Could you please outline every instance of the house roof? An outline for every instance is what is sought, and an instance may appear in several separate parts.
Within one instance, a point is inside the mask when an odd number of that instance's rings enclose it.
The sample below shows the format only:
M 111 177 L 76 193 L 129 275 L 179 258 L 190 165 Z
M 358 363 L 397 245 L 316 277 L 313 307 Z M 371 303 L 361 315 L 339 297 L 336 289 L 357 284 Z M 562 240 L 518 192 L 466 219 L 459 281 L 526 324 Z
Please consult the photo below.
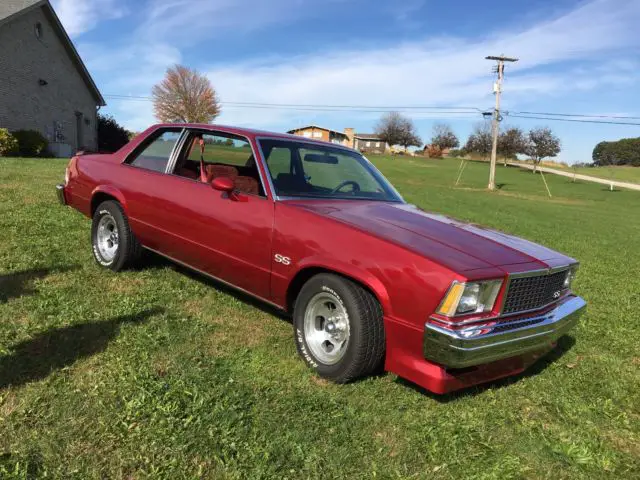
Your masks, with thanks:
M 316 125 L 308 125 L 289 130 L 287 133 L 291 134 L 298 131 L 303 130 L 314 128 L 331 132 L 332 133 L 340 135 L 346 137 L 347 135 L 343 132 L 338 131 L 324 127 Z
M 5 23 L 10 21 L 19 16 L 37 8 L 42 8 L 46 17 L 49 19 L 52 25 L 62 42 L 64 47 L 86 84 L 93 94 L 99 106 L 105 106 L 106 102 L 101 94 L 69 37 L 49 1 L 50 0 L 0 0 L 0 26 Z
M 355 138 L 362 140 L 373 140 L 380 141 L 380 135 L 371 133 L 372 134 L 364 133 L 357 133 L 356 135 L 355 133 Z

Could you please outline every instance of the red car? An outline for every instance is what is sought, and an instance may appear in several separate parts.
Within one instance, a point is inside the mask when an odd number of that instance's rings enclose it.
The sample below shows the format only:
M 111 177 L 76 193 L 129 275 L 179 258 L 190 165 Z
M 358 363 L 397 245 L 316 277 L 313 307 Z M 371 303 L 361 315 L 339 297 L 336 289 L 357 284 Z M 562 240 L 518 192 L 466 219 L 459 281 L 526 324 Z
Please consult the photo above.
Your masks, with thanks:
M 539 245 L 502 233 L 430 213 L 406 203 L 395 189 L 365 157 L 350 148 L 296 136 L 212 125 L 166 124 L 151 127 L 114 154 L 75 156 L 68 165 L 64 185 L 57 185 L 59 200 L 91 218 L 93 255 L 99 264 L 116 272 L 134 263 L 143 247 L 267 302 L 292 315 L 295 341 L 302 359 L 321 376 L 340 383 L 363 377 L 383 368 L 438 394 L 519 373 L 552 347 L 555 341 L 577 323 L 587 304 L 570 290 L 578 265 L 573 259 Z

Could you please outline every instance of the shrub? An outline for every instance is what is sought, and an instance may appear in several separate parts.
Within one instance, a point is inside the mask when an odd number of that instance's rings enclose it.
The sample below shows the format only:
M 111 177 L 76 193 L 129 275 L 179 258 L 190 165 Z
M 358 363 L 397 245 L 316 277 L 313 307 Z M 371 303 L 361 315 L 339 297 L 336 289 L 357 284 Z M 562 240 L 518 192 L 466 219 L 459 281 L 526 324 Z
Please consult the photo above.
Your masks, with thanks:
M 118 150 L 123 146 L 129 142 L 131 133 L 118 124 L 112 116 L 100 115 L 99 113 L 98 118 L 98 149 L 102 152 L 114 152 Z
M 12 133 L 16 140 L 18 145 L 16 153 L 21 156 L 30 157 L 45 156 L 47 153 L 48 141 L 40 132 L 33 130 L 17 130 Z
M 7 130 L 9 129 L 0 128 L 0 156 L 4 156 L 12 153 L 17 151 L 18 145 L 16 138 Z
M 442 156 L 442 150 L 439 146 L 435 145 L 428 145 L 426 149 L 426 153 L 429 158 L 437 158 Z

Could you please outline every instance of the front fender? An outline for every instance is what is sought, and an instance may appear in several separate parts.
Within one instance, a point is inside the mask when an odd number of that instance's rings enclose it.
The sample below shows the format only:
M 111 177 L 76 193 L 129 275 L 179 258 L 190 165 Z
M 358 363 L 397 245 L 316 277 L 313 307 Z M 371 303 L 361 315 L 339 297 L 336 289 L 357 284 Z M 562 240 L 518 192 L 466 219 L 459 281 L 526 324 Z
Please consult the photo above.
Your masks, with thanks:
M 385 315 L 392 315 L 392 310 L 390 297 L 387 289 L 380 279 L 371 272 L 350 263 L 338 261 L 334 258 L 329 259 L 319 256 L 312 256 L 301 261 L 296 265 L 297 269 L 292 279 L 296 277 L 301 271 L 313 268 L 317 268 L 337 273 L 350 278 L 366 286 L 376 296 L 382 307 Z

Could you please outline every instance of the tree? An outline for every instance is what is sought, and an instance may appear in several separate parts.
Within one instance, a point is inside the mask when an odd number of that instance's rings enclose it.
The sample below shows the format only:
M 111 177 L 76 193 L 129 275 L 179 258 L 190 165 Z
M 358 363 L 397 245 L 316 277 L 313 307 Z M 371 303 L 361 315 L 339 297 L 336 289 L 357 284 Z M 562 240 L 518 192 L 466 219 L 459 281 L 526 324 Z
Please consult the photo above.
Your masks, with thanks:
M 617 141 L 608 142 L 606 141 L 598 143 L 593 151 L 592 157 L 594 164 L 598 166 L 611 165 L 625 165 L 640 166 L 640 138 L 624 138 Z
M 475 125 L 474 128 L 465 145 L 464 150 L 470 153 L 480 153 L 484 159 L 491 153 L 492 143 L 491 126 L 485 122 L 482 122 Z
M 386 142 L 390 146 L 396 145 L 400 144 L 404 127 L 403 122 L 403 117 L 397 112 L 390 112 L 382 116 L 375 128 L 375 131 L 382 141 Z
M 528 135 L 528 144 L 524 152 L 534 160 L 534 168 L 533 172 L 536 173 L 537 167 L 544 158 L 557 156 L 561 149 L 560 139 L 552 133 L 552 131 L 547 127 L 539 127 L 531 130 Z
M 376 126 L 375 130 L 381 140 L 387 143 L 391 146 L 396 145 L 401 145 L 406 149 L 410 146 L 420 146 L 422 142 L 416 131 L 414 123 L 408 118 L 403 116 L 397 112 L 389 112 L 382 117 Z
M 118 150 L 123 146 L 129 142 L 131 133 L 117 123 L 115 119 L 111 116 L 98 114 L 98 150 L 104 152 L 114 152 Z
M 422 140 L 416 131 L 414 123 L 410 119 L 406 118 L 403 121 L 403 127 L 399 144 L 403 146 L 406 152 L 409 146 L 414 146 L 418 147 L 422 145 Z
M 180 65 L 176 65 L 168 69 L 163 80 L 152 88 L 152 92 L 155 114 L 159 121 L 169 123 L 179 122 L 184 123 L 209 123 L 220 114 L 220 108 L 215 91 L 207 77 L 200 74 L 196 71 Z
M 511 159 L 515 158 L 517 154 L 522 154 L 526 153 L 527 147 L 527 139 L 524 133 L 520 128 L 515 127 L 511 127 L 506 129 L 498 136 L 498 153 L 503 156 L 505 167 L 507 163 L 507 159 Z
M 441 123 L 436 123 L 433 128 L 433 135 L 431 141 L 431 145 L 435 145 L 441 150 L 457 148 L 460 144 L 459 140 L 453 131 L 451 127 L 447 124 Z

